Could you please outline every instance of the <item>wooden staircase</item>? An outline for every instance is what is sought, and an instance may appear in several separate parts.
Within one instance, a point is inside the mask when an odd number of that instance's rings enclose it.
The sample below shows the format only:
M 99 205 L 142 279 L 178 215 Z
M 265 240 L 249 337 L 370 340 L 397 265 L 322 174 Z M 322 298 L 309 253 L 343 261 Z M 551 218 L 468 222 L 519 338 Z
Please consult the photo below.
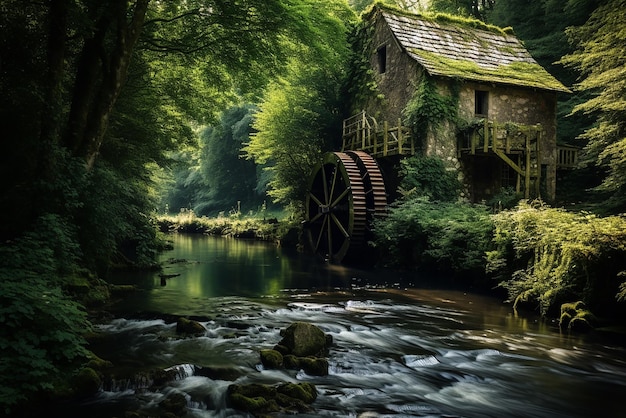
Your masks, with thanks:
M 524 125 L 508 123 L 501 124 L 485 119 L 478 124 L 466 131 L 459 145 L 459 153 L 473 155 L 482 154 L 494 154 L 507 164 L 517 173 L 516 190 L 519 194 L 523 191 L 526 200 L 531 197 L 531 191 L 534 196 L 539 196 L 539 192 L 541 176 L 541 149 L 540 145 L 543 132 L 541 125 Z

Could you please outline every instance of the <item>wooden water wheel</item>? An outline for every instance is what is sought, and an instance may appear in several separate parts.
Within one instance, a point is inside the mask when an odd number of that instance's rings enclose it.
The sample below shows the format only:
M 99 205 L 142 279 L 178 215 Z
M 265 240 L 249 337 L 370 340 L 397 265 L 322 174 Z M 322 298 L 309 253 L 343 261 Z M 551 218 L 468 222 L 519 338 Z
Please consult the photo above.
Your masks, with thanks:
M 332 262 L 338 263 L 347 258 L 357 259 L 366 247 L 371 224 L 376 216 L 385 216 L 387 201 L 383 177 L 376 161 L 367 153 L 360 151 L 348 151 L 327 153 L 322 162 L 314 169 L 306 201 L 306 215 L 305 229 L 309 244 L 313 252 Z

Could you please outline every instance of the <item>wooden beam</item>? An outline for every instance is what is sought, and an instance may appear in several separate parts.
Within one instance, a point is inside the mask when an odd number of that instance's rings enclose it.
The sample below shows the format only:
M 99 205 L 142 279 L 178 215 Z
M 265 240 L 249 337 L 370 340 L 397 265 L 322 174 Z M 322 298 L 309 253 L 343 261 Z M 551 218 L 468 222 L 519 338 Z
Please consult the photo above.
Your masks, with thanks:
M 525 172 L 512 160 L 505 154 L 500 150 L 496 148 L 493 148 L 494 153 L 497 155 L 516 171 L 521 176 L 525 175 Z

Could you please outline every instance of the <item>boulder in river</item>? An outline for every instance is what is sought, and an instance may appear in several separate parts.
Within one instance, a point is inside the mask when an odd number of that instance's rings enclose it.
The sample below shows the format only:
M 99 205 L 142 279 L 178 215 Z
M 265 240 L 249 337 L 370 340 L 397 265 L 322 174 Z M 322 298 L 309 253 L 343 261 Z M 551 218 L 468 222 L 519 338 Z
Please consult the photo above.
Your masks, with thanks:
M 238 410 L 247 412 L 255 416 L 260 416 L 271 413 L 286 413 L 291 414 L 311 411 L 310 405 L 317 397 L 317 391 L 314 385 L 307 382 L 301 383 L 282 383 L 278 385 L 250 384 L 244 385 L 234 384 L 229 386 L 227 392 L 227 402 L 230 407 Z
M 260 351 L 260 355 L 261 361 L 264 367 L 268 369 L 277 369 L 283 367 L 283 355 L 279 351 L 271 349 L 264 349 Z
M 321 357 L 326 355 L 331 339 L 325 335 L 323 331 L 318 327 L 312 324 L 303 322 L 295 322 L 283 331 L 280 332 L 283 338 L 274 349 L 285 355 L 290 354 L 299 357 L 305 357 L 310 356 Z
M 183 317 L 179 317 L 177 321 L 176 331 L 178 335 L 179 334 L 196 336 L 200 336 L 206 334 L 206 330 L 202 324 L 194 320 L 191 320 Z

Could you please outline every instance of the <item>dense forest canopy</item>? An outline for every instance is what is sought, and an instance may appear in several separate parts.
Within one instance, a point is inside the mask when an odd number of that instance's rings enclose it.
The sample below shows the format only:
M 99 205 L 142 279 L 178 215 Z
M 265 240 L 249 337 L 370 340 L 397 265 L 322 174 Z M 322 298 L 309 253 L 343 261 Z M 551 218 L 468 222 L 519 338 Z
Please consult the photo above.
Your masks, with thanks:
M 108 288 L 103 279 L 114 266 L 151 267 L 161 244 L 154 223 L 155 212 L 188 210 L 211 216 L 233 209 L 256 210 L 265 202 L 290 207 L 294 215 L 300 212 L 310 170 L 325 151 L 338 149 L 342 119 L 348 116 L 352 76 L 359 61 L 351 45 L 359 14 L 372 6 L 372 0 L 169 0 L 59 0 L 39 1 L 3 0 L 0 4 L 0 113 L 3 128 L 0 161 L 0 324 L 0 342 L 4 360 L 0 365 L 0 407 L 6 411 L 33 393 L 52 388 L 55 376 L 87 354 L 82 336 L 88 325 L 83 305 L 106 301 Z M 575 91 L 559 101 L 559 142 L 584 147 L 583 165 L 563 180 L 572 202 L 593 202 L 592 210 L 614 214 L 626 213 L 626 52 L 625 0 L 431 0 L 397 0 L 385 2 L 409 12 L 438 11 L 471 16 L 502 26 L 511 26 L 541 64 Z M 459 207 L 447 200 L 441 213 L 423 195 L 395 212 L 382 230 L 407 232 L 413 214 L 433 234 L 435 246 L 424 253 L 428 260 L 449 260 L 466 251 L 449 245 L 480 238 L 487 248 L 492 225 L 483 209 Z M 503 215 L 498 218 L 499 247 L 490 261 L 500 269 L 515 240 L 509 226 L 530 220 Z M 566 281 L 569 266 L 579 266 L 596 256 L 591 232 L 583 254 L 555 264 Z M 622 218 L 607 220 L 602 246 L 616 254 L 623 249 L 615 239 Z M 565 215 L 541 208 L 537 217 L 584 223 L 586 230 L 593 231 L 595 218 Z M 534 275 L 528 248 L 523 246 L 518 279 Z M 537 290 L 521 279 L 508 287 L 530 295 Z M 414 167 L 404 166 L 410 181 L 422 185 Z M 475 259 L 461 261 L 452 267 L 478 269 Z M 440 230 L 450 219 L 455 219 L 456 228 Z M 432 169 L 436 162 L 418 162 Z M 561 246 L 571 252 L 580 245 Z

